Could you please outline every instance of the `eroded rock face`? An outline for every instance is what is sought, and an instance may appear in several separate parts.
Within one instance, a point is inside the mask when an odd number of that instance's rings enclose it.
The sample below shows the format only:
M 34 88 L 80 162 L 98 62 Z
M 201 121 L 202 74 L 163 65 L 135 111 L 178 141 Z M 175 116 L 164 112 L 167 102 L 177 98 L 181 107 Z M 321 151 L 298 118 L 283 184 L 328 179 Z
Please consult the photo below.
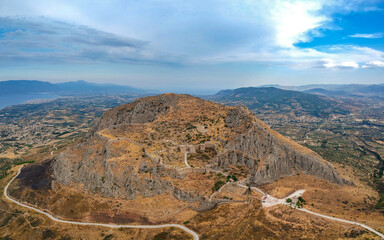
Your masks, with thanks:
M 235 130 L 235 129 L 239 128 L 239 126 L 245 125 L 245 128 L 249 128 L 254 120 L 254 116 L 252 114 L 247 108 L 243 107 L 237 107 L 228 111 L 227 118 L 226 116 L 225 122 L 228 127 Z
M 172 106 L 175 106 L 178 98 L 177 95 L 160 95 L 156 98 L 152 98 L 151 101 L 147 101 L 148 98 L 139 99 L 133 103 L 125 104 L 114 108 L 104 113 L 100 120 L 98 121 L 96 125 L 91 131 L 91 134 L 98 130 L 101 130 L 115 125 L 124 124 L 135 124 L 133 123 L 141 124 L 151 122 L 153 122 L 158 114 L 164 114 L 169 111 Z
M 140 195 L 148 198 L 165 193 L 185 202 L 194 203 L 195 210 L 204 210 L 213 207 L 215 203 L 208 200 L 207 194 L 197 190 L 182 188 L 179 181 L 186 181 L 183 174 L 175 167 L 170 166 L 175 156 L 179 156 L 179 163 L 184 164 L 184 153 L 177 154 L 181 146 L 205 143 L 216 148 L 215 155 L 206 164 L 204 169 L 213 168 L 217 170 L 224 170 L 234 166 L 246 166 L 248 171 L 246 181 L 252 185 L 259 185 L 271 182 L 283 177 L 300 173 L 313 175 L 341 185 L 352 183 L 342 178 L 330 164 L 313 152 L 271 130 L 263 123 L 252 115 L 248 109 L 243 107 L 229 107 L 206 101 L 186 95 L 165 94 L 157 96 L 140 99 L 133 103 L 123 105 L 107 111 L 82 141 L 59 154 L 52 164 L 54 184 L 75 185 L 107 197 L 133 199 Z M 206 127 L 204 131 L 196 131 L 193 124 Z M 160 154 L 176 151 L 171 158 Z M 197 172 L 203 173 L 201 167 Z M 170 163 L 164 163 L 168 159 Z
M 169 181 L 163 178 L 183 179 L 176 169 L 165 168 L 163 165 L 155 164 L 148 159 L 143 158 L 141 163 L 137 169 L 128 164 L 123 164 L 108 160 L 116 156 L 108 149 L 108 140 L 100 136 L 96 135 L 90 140 L 86 140 L 59 154 L 52 165 L 54 180 L 53 184 L 59 183 L 64 185 L 79 184 L 85 189 L 93 193 L 100 194 L 105 197 L 109 197 L 125 199 L 133 199 L 140 195 L 148 198 L 165 193 L 172 195 L 177 199 L 185 202 L 198 203 L 194 209 L 200 211 L 212 208 L 216 204 L 210 202 L 205 198 L 195 193 L 183 191 L 172 185 Z M 78 151 L 82 152 L 80 154 L 72 154 Z M 79 155 L 83 158 L 78 158 Z
M 221 168 L 225 167 L 229 164 L 236 165 L 245 165 L 251 170 L 247 182 L 253 185 L 260 185 L 270 183 L 280 178 L 300 173 L 311 175 L 342 185 L 344 184 L 353 185 L 353 183 L 341 177 L 333 166 L 324 160 L 319 156 L 313 152 L 301 146 L 290 141 L 275 132 L 273 132 L 267 127 L 259 122 L 253 122 L 253 126 L 245 133 L 237 135 L 234 140 L 227 143 L 224 148 L 226 152 L 217 156 L 217 167 Z M 260 163 L 263 158 L 262 165 Z

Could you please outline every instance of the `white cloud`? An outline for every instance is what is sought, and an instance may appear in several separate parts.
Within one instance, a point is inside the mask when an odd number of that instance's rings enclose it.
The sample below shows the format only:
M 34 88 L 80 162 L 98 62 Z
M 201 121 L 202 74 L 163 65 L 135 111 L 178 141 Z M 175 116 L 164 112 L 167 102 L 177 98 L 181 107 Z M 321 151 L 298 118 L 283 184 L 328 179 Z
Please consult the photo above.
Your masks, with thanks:
M 275 7 L 271 9 L 272 20 L 275 24 L 275 41 L 278 46 L 283 47 L 292 48 L 294 43 L 302 42 L 306 42 L 310 40 L 310 36 L 309 31 L 313 30 L 321 26 L 330 20 L 327 16 L 321 15 L 316 12 L 322 9 L 323 5 L 320 1 L 275 1 Z
M 6 17 L 23 16 L 32 16 L 37 17 L 42 16 L 87 26 L 107 32 L 144 40 L 152 42 L 156 47 L 170 51 L 193 54 L 216 50 L 221 51 L 222 41 L 227 44 L 225 48 L 240 48 L 246 46 L 250 48 L 270 46 L 291 48 L 295 43 L 309 41 L 312 35 L 316 34 L 318 28 L 331 21 L 330 17 L 325 12 L 321 12 L 322 8 L 337 7 L 342 2 L 348 2 L 348 6 L 354 6 L 351 2 L 357 2 L 348 0 L 329 1 L 325 0 L 243 0 L 233 1 L 213 0 L 209 1 L 203 0 L 186 1 L 180 0 L 157 0 L 139 1 L 111 0 L 107 2 L 102 1 L 86 0 L 81 1 L 73 0 L 64 1 L 58 0 L 42 0 L 37 3 L 35 0 L 24 0 L 22 5 L 16 1 L 8 1 L 0 5 L 0 16 Z
M 330 68 L 347 69 L 355 69 L 359 68 L 359 67 L 358 63 L 350 61 L 351 62 L 342 62 L 336 63 L 332 61 L 329 61 L 325 63 L 322 65 L 326 68 Z
M 354 38 L 364 38 L 373 39 L 382 38 L 384 34 L 382 33 L 375 33 L 371 34 L 357 34 L 349 35 L 349 37 Z
M 384 62 L 382 61 L 371 61 L 373 62 L 369 62 L 362 66 L 362 68 L 384 68 Z
M 175 62 L 185 64 L 236 62 L 279 62 L 292 65 L 309 66 L 324 59 L 333 59 L 326 65 L 332 68 L 355 68 L 359 64 L 376 60 L 384 61 L 382 52 L 373 49 L 353 46 L 328 46 L 321 49 L 295 47 L 296 43 L 310 41 L 312 37 L 320 34 L 322 29 L 326 29 L 332 21 L 332 14 L 336 12 L 346 13 L 356 11 L 365 0 L 254 0 L 240 0 L 236 1 L 214 0 L 209 1 L 203 0 L 186 1 L 182 0 L 155 0 L 141 1 L 113 0 L 107 1 L 79 0 L 42 0 L 37 2 L 33 0 L 23 0 L 23 5 L 18 1 L 6 1 L 0 5 L 0 17 L 30 16 L 35 17 L 42 16 L 71 23 L 71 29 L 84 25 L 99 32 L 97 40 L 82 35 L 78 37 L 74 34 L 70 36 L 70 40 L 88 48 L 83 48 L 83 55 L 110 61 L 125 59 L 133 62 L 135 58 L 156 62 Z M 115 46 L 128 40 L 133 43 L 133 39 L 145 43 L 145 52 L 141 48 L 125 49 Z M 98 44 L 115 45 L 101 48 Z M 31 36 L 32 41 L 39 36 Z M 20 34 L 16 29 L 13 34 Z
M 148 50 L 146 48 L 147 43 L 136 39 L 126 38 L 90 28 L 44 18 L 23 19 L 13 18 L 0 18 L 0 26 L 4 25 L 10 30 L 0 35 L 0 63 L 5 64 L 9 64 L 10 60 L 30 62 L 36 61 L 54 63 L 61 62 L 72 63 L 100 61 L 117 62 L 141 62 L 146 63 L 154 60 L 153 56 L 148 58 L 146 55 Z
M 339 70 L 348 69 L 358 69 L 361 64 L 372 61 L 372 59 L 378 59 L 384 62 L 384 52 L 366 47 L 360 47 L 352 45 L 338 45 L 334 46 L 327 46 L 320 49 L 306 48 L 295 48 L 273 49 L 266 49 L 262 51 L 239 54 L 235 52 L 226 54 L 218 55 L 214 57 L 196 59 L 194 63 L 215 63 L 238 62 L 262 62 L 284 64 L 296 69 L 319 68 Z

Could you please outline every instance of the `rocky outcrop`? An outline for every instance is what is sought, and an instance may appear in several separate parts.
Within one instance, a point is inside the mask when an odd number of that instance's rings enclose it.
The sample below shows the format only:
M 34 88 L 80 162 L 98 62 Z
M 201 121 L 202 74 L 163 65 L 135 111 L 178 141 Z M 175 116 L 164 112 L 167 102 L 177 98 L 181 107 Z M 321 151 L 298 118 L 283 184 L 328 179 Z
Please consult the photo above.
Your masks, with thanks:
M 182 177 L 176 169 L 170 169 L 156 163 L 145 157 L 137 171 L 130 165 L 119 164 L 113 161 L 107 161 L 116 156 L 116 152 L 113 152 L 109 149 L 108 140 L 96 134 L 89 138 L 59 154 L 52 163 L 52 168 L 54 179 L 52 185 L 58 183 L 66 185 L 80 185 L 85 190 L 108 197 L 127 199 L 133 199 L 140 195 L 148 198 L 165 193 L 169 194 L 181 201 L 192 203 L 196 203 L 193 208 L 198 211 L 201 211 L 213 208 L 215 203 L 195 193 L 183 191 L 173 185 L 163 178 L 170 177 L 176 179 L 182 179 Z
M 234 130 L 236 129 L 240 129 L 241 127 L 245 128 L 249 128 L 253 122 L 254 121 L 254 117 L 250 111 L 245 107 L 237 107 L 229 110 L 226 117 L 225 122 L 226 126 Z
M 147 97 L 139 99 L 132 103 L 126 104 L 119 106 L 107 111 L 103 114 L 101 118 L 91 130 L 89 135 L 94 133 L 97 131 L 121 124 L 130 124 L 134 123 L 141 124 L 151 122 L 153 122 L 158 114 L 164 114 L 168 112 L 171 107 L 175 106 L 179 97 L 174 94 L 165 94 L 155 97 Z
M 222 168 L 228 166 L 228 164 L 235 165 L 246 165 L 250 170 L 250 175 L 246 181 L 253 185 L 260 185 L 272 182 L 280 178 L 300 173 L 316 176 L 337 184 L 343 185 L 344 184 L 353 185 L 353 183 L 343 178 L 339 175 L 334 167 L 319 156 L 310 150 L 289 140 L 268 128 L 266 125 L 258 121 L 254 121 L 253 124 L 247 132 L 237 135 L 234 140 L 227 143 L 224 148 L 225 152 L 217 156 L 217 168 Z
M 198 152 L 204 151 L 217 147 L 206 139 L 215 139 L 216 144 L 220 145 L 206 161 L 206 167 L 213 167 L 219 170 L 224 170 L 230 166 L 246 166 L 248 170 L 248 176 L 246 181 L 252 185 L 259 185 L 271 182 L 283 177 L 300 173 L 313 175 L 341 185 L 352 183 L 342 178 L 332 166 L 319 156 L 310 150 L 276 133 L 259 120 L 245 107 L 228 107 L 185 95 L 165 94 L 157 96 L 140 99 L 133 103 L 123 105 L 105 112 L 102 117 L 82 141 L 60 153 L 52 163 L 53 183 L 79 186 L 89 191 L 108 197 L 131 199 L 141 196 L 149 198 L 164 193 L 172 196 L 181 201 L 192 203 L 196 210 L 205 210 L 213 207 L 216 203 L 209 201 L 204 193 L 182 190 L 176 182 L 184 181 L 184 177 L 191 173 L 199 174 L 199 171 L 190 171 L 178 170 L 164 165 L 158 155 L 153 152 L 146 152 L 146 148 L 154 145 L 150 137 L 145 141 L 146 146 L 131 141 L 128 134 L 135 134 L 141 136 L 149 136 L 145 129 L 150 128 L 154 135 L 154 128 L 164 132 L 156 136 L 158 146 L 166 146 L 165 142 L 182 142 L 183 146 L 193 147 Z M 120 138 L 113 138 L 113 134 L 120 134 L 127 144 L 139 145 L 139 157 L 129 158 L 130 151 L 135 151 L 123 145 L 112 146 L 114 142 L 119 144 Z M 203 133 L 199 132 L 192 137 L 194 129 L 190 127 L 192 119 L 197 124 L 203 124 L 198 121 L 205 121 L 204 126 L 210 129 Z M 105 129 L 111 138 L 101 134 Z M 163 123 L 169 123 L 167 127 L 159 128 Z M 172 139 L 160 139 L 166 135 Z M 193 109 L 189 104 L 195 104 Z M 179 160 L 184 164 L 184 158 Z M 214 136 L 207 135 L 215 132 Z

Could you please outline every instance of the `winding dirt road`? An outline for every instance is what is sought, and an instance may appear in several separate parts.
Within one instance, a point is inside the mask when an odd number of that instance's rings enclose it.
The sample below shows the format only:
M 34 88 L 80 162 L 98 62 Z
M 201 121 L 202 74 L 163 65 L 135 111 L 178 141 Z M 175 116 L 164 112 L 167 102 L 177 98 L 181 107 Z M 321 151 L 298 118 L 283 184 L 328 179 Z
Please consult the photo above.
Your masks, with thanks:
M 13 181 L 17 178 L 21 171 L 22 167 L 20 167 L 17 174 L 14 176 L 4 189 L 4 197 L 10 201 L 22 207 L 35 211 L 44 215 L 48 217 L 52 220 L 56 222 L 71 224 L 79 225 L 92 226 L 99 226 L 113 228 L 131 228 L 152 229 L 174 227 L 181 229 L 193 236 L 193 240 L 199 240 L 198 234 L 184 226 L 177 224 L 148 225 L 121 225 L 113 224 L 93 223 L 85 222 L 71 221 L 59 219 L 50 214 L 46 212 L 36 208 L 20 202 L 12 198 L 8 194 L 8 188 Z M 384 234 L 383 234 L 368 226 L 364 224 L 333 217 L 321 214 L 302 208 L 297 208 L 297 210 L 328 219 L 341 222 L 359 226 L 364 228 L 370 231 L 384 239 Z M 255 187 L 251 187 L 252 190 L 257 191 L 265 196 L 267 201 L 262 206 L 267 207 L 273 206 L 279 204 L 284 204 L 286 198 L 290 197 L 294 197 L 301 196 L 305 190 L 299 190 L 287 197 L 282 199 L 278 199 L 266 194 L 259 189 Z M 236 184 L 239 186 L 245 188 L 249 187 L 242 184 Z
M 245 185 L 240 182 L 236 185 L 238 185 L 240 187 L 248 189 L 249 188 L 252 190 L 256 191 L 263 195 L 268 196 L 269 196 L 269 195 L 265 193 L 261 190 L 259 188 L 253 187 L 249 187 Z
M 99 226 L 113 228 L 132 228 L 151 229 L 164 228 L 175 227 L 180 229 L 183 230 L 191 235 L 192 235 L 194 240 L 199 240 L 199 238 L 198 234 L 184 226 L 177 224 L 173 224 L 151 225 L 119 225 L 113 224 L 93 223 L 85 222 L 71 221 L 59 219 L 50 214 L 46 212 L 36 208 L 20 202 L 12 198 L 8 195 L 8 188 L 10 185 L 17 177 L 20 174 L 22 167 L 20 167 L 17 174 L 16 174 L 6 186 L 4 189 L 4 197 L 10 201 L 22 207 L 35 211 L 48 217 L 52 220 L 56 222 L 63 223 L 78 225 L 93 226 Z
M 298 190 L 286 197 L 281 199 L 278 199 L 262 192 L 260 189 L 253 187 L 250 188 L 263 194 L 263 198 L 262 205 L 264 207 L 270 207 L 276 205 L 283 204 L 281 205 L 286 205 L 286 199 L 291 198 L 291 199 L 296 198 L 300 196 L 302 196 L 305 191 L 306 190 L 300 189 L 302 190 Z M 360 226 L 364 228 L 381 237 L 381 239 L 384 239 L 384 234 L 383 234 L 368 226 L 364 224 L 356 222 L 346 220 L 338 218 L 332 217 L 318 213 L 302 208 L 294 208 L 297 210 L 321 217 L 332 220 L 350 224 Z M 238 186 L 246 188 L 248 188 L 248 187 L 244 185 L 238 184 Z
M 354 225 L 357 225 L 362 227 L 368 230 L 381 237 L 381 239 L 384 239 L 384 234 L 381 233 L 366 225 L 361 223 L 350 221 L 338 218 L 332 217 L 325 215 L 314 212 L 311 211 L 303 208 L 298 208 L 296 209 L 313 215 L 314 215 L 328 219 L 337 221 Z

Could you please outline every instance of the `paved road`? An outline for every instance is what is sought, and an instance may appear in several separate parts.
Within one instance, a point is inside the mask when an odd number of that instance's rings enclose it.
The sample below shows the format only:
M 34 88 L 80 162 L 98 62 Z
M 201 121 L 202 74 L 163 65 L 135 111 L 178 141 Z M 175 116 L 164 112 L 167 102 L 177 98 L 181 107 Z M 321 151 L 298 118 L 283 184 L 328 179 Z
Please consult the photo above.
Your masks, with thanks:
M 114 224 L 92 223 L 72 221 L 71 221 L 59 219 L 46 212 L 36 208 L 20 202 L 10 197 L 9 196 L 7 191 L 9 186 L 20 173 L 22 168 L 23 167 L 21 167 L 18 172 L 11 180 L 6 186 L 4 189 L 4 197 L 10 201 L 20 206 L 24 207 L 42 214 L 48 217 L 52 220 L 56 222 L 71 224 L 78 225 L 95 226 L 99 226 L 113 228 L 132 228 L 151 229 L 162 228 L 175 227 L 183 230 L 192 235 L 194 240 L 199 240 L 199 238 L 198 234 L 184 226 L 177 224 L 173 224 L 151 225 L 118 225 Z

